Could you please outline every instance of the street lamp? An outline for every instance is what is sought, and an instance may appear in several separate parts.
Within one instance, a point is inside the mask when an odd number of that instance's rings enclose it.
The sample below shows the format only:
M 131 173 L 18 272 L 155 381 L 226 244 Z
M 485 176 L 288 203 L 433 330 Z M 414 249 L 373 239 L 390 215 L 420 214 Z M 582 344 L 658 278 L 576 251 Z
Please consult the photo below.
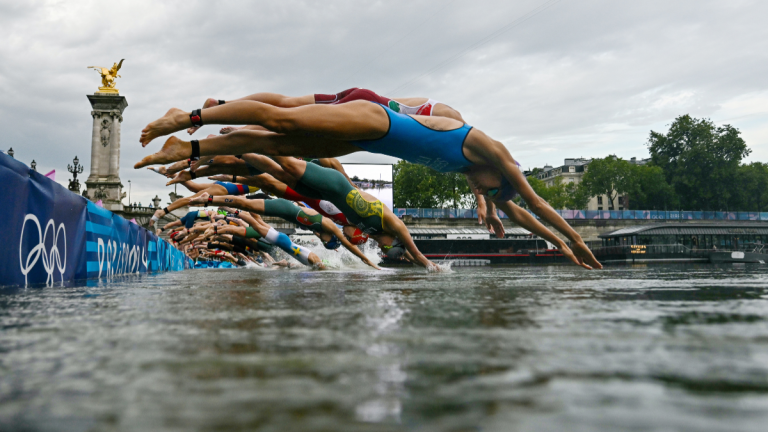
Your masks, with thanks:
M 128 205 L 130 208 L 131 204 L 131 180 L 128 180 L 129 186 L 129 201 Z
M 82 165 L 79 165 L 79 160 L 76 155 L 73 160 L 74 166 L 71 166 L 68 164 L 67 168 L 69 172 L 73 174 L 73 179 L 69 183 L 69 190 L 79 194 L 80 184 L 77 178 L 77 174 L 82 173 L 84 168 Z
M 10 147 L 7 153 L 9 156 L 13 158 L 15 153 L 13 149 L 11 148 Z
M 36 168 L 37 164 L 35 160 L 33 160 L 30 165 L 32 170 L 37 171 Z

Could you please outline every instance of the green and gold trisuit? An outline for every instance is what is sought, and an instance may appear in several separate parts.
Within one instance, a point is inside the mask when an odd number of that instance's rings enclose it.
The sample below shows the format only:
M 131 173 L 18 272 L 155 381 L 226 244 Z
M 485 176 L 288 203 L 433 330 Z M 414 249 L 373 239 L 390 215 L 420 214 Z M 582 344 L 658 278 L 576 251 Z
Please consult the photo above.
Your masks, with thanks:
M 250 226 L 246 228 L 245 233 L 245 237 L 248 238 L 255 239 L 259 239 L 262 237 L 254 228 Z
M 270 200 L 264 200 L 264 216 L 270 216 L 279 217 L 290 222 L 296 223 L 305 228 L 314 232 L 320 233 L 324 232 L 322 225 L 323 216 L 319 214 L 311 215 L 306 214 L 304 210 L 291 201 L 283 199 L 272 199 Z
M 354 188 L 343 174 L 333 169 L 321 167 L 315 163 L 307 163 L 305 173 L 297 183 L 294 191 L 311 198 L 323 199 L 332 203 L 346 216 L 347 220 L 369 235 L 384 234 L 383 224 L 384 214 L 383 204 L 379 200 L 369 201 L 362 197 L 358 190 Z

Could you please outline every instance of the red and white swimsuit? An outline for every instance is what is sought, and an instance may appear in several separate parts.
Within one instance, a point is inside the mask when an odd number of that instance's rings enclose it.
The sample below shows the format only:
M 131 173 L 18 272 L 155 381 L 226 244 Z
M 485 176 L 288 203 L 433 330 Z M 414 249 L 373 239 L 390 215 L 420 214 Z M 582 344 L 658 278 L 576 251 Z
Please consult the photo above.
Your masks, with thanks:
M 323 216 L 328 218 L 341 226 L 352 225 L 347 220 L 343 213 L 333 204 L 329 201 L 311 198 L 302 195 L 287 186 L 283 198 L 295 202 L 303 202 Z
M 372 91 L 367 89 L 351 88 L 336 94 L 315 94 L 315 104 L 340 104 L 356 100 L 364 100 L 379 103 L 388 107 L 395 112 L 411 115 L 419 115 L 432 116 L 433 106 L 440 102 L 430 99 L 426 103 L 416 106 L 407 106 L 396 101 L 379 95 Z

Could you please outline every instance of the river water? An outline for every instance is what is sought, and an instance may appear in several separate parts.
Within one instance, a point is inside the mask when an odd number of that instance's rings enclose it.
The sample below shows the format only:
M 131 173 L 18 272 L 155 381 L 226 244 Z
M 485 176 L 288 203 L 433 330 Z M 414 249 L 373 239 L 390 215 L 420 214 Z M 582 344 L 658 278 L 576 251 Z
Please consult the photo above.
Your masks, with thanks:
M 590 273 L 571 266 L 457 268 L 448 273 L 431 274 L 415 269 L 324 271 L 202 270 L 131 277 L 83 286 L 0 290 L 0 430 L 41 431 L 309 431 L 313 430 L 526 431 L 654 430 L 659 431 L 765 431 L 768 418 L 768 266 L 656 265 L 652 266 L 616 266 Z

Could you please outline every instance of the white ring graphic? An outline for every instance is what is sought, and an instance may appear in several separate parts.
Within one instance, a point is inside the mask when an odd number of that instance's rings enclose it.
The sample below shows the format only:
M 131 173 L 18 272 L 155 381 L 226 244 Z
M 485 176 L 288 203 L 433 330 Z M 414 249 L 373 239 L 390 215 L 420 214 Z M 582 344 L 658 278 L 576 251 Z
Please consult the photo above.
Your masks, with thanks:
M 24 219 L 21 232 L 19 251 L 20 263 L 20 269 L 25 278 L 25 284 L 28 284 L 28 274 L 34 267 L 39 259 L 42 257 L 43 266 L 48 276 L 46 280 L 47 285 L 52 285 L 54 280 L 54 273 L 57 268 L 60 272 L 62 284 L 64 280 L 63 275 L 66 269 L 67 252 L 66 235 L 66 230 L 64 224 L 60 223 L 57 229 L 53 219 L 48 220 L 43 234 L 38 218 L 33 214 L 27 214 Z M 25 261 L 23 248 L 24 244 L 24 236 L 26 224 L 30 220 L 36 225 L 38 235 L 39 243 L 30 250 Z M 63 233 L 62 238 L 64 242 L 64 258 L 62 263 L 61 254 L 58 246 L 59 232 Z M 52 234 L 52 245 L 50 251 L 46 251 L 46 244 L 49 228 Z

